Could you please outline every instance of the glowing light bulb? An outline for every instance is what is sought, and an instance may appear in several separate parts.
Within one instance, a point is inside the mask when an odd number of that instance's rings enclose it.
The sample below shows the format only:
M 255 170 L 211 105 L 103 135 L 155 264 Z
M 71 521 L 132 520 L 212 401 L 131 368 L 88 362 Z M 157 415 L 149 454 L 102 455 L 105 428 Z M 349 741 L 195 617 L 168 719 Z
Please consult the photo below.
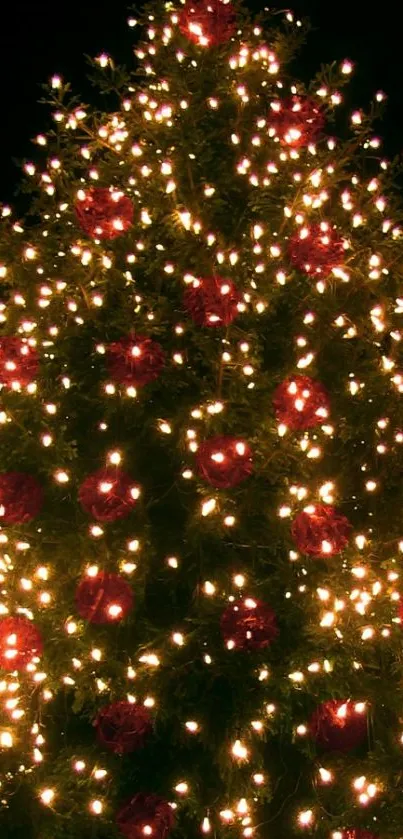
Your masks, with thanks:
M 195 721 L 187 721 L 185 724 L 186 729 L 191 733 L 196 733 L 199 729 L 199 724 Z
M 248 760 L 248 751 L 244 744 L 240 740 L 236 740 L 232 748 L 232 753 L 237 759 L 242 760 Z
M 172 636 L 172 640 L 175 644 L 179 646 L 183 646 L 185 642 L 185 640 L 183 634 L 179 632 L 175 632 Z
M 175 791 L 179 793 L 180 794 L 184 794 L 188 792 L 188 784 L 185 782 L 179 782 L 175 787 Z
M 202 503 L 202 516 L 205 517 L 212 513 L 216 507 L 216 499 L 212 498 L 207 500 Z
M 52 788 L 47 788 L 41 792 L 39 796 L 41 800 L 44 804 L 48 806 L 51 804 L 55 797 L 55 792 Z
M 307 827 L 313 824 L 313 811 L 311 810 L 304 810 L 306 811 L 301 811 L 298 816 L 298 821 L 301 826 L 306 827 Z
M 13 738 L 11 733 L 5 730 L 0 732 L 0 748 L 12 748 L 14 744 Z
M 77 760 L 74 765 L 74 769 L 78 772 L 83 772 L 86 767 L 86 765 L 84 761 L 82 760 Z

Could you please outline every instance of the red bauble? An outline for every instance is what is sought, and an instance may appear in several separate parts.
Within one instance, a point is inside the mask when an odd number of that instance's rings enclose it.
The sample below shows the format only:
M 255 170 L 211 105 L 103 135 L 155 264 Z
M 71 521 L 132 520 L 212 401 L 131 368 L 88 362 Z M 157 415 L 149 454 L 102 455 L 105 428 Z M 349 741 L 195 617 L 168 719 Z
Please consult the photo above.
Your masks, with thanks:
M 36 517 L 40 511 L 43 501 L 43 493 L 42 488 L 34 477 L 30 474 L 17 472 L 9 472 L 7 473 L 0 473 L 0 524 L 22 524 L 30 521 Z
M 229 279 L 215 275 L 210 277 L 198 278 L 184 293 L 184 304 L 194 322 L 199 326 L 206 326 L 213 327 L 228 326 L 239 314 L 238 306 L 241 301 L 241 296 L 233 282 Z
M 208 483 L 216 488 L 223 489 L 234 487 L 249 477 L 253 470 L 251 449 L 248 444 L 241 440 L 230 436 L 216 436 L 201 443 L 198 449 L 196 458 L 198 474 Z
M 188 0 L 179 15 L 179 26 L 182 33 L 190 40 L 200 46 L 213 47 L 227 42 L 232 36 L 236 29 L 236 20 L 234 10 L 230 2 L 223 2 L 223 0 Z
M 309 731 L 319 747 L 331 751 L 347 752 L 357 747 L 365 740 L 367 733 L 367 717 L 365 705 L 363 710 L 357 710 L 357 704 L 351 701 L 330 700 L 321 704 L 313 714 L 309 723 Z
M 99 572 L 95 576 L 85 575 L 80 582 L 76 591 L 76 600 L 77 610 L 81 617 L 94 624 L 101 624 L 122 621 L 127 615 L 133 606 L 133 596 L 131 587 L 124 578 L 116 574 L 104 572 Z
M 348 543 L 351 525 L 347 518 L 330 505 L 314 505 L 301 512 L 295 518 L 292 525 L 292 536 L 299 550 L 303 553 L 319 557 L 331 556 L 340 553 Z
M 230 604 L 224 611 L 221 618 L 221 630 L 226 646 L 230 649 L 257 650 L 266 648 L 274 641 L 278 634 L 277 624 L 275 614 L 271 608 L 262 601 L 246 597 Z
M 287 99 L 274 101 L 271 106 L 268 118 L 268 129 L 273 129 L 283 144 L 296 148 L 307 146 L 317 140 L 322 132 L 325 122 L 325 117 L 319 105 L 312 98 L 295 95 Z
M 274 393 L 273 402 L 277 421 L 285 425 L 292 430 L 304 430 L 324 423 L 329 415 L 330 409 L 329 398 L 321 383 L 303 375 L 296 375 L 288 378 L 279 385 Z
M 10 336 L 4 336 L 0 338 L 0 385 L 11 387 L 19 385 L 25 387 L 34 381 L 38 371 L 38 355 L 36 349 L 18 337 Z
M 79 489 L 79 500 L 84 510 L 99 521 L 112 522 L 125 517 L 131 513 L 136 504 L 139 493 L 139 488 L 128 474 L 117 468 L 107 467 L 89 475 L 82 483 Z
M 42 638 L 40 632 L 30 620 L 23 616 L 17 616 L 15 617 L 4 617 L 0 619 L 0 668 L 8 670 L 22 670 L 36 657 L 41 655 L 43 648 Z
M 364 829 L 356 828 L 351 828 L 342 832 L 342 839 L 379 839 L 373 833 Z
M 165 800 L 154 794 L 137 793 L 119 809 L 116 820 L 119 830 L 127 839 L 144 839 L 144 836 L 150 836 L 154 839 L 166 839 L 174 823 L 174 813 L 170 805 Z
M 133 204 L 130 198 L 119 191 L 101 187 L 91 187 L 83 192 L 83 197 L 76 200 L 75 211 L 78 222 L 85 233 L 92 238 L 111 240 L 120 236 L 126 232 L 132 224 L 134 211 Z
M 127 754 L 142 747 L 146 738 L 152 732 L 152 722 L 149 712 L 145 706 L 125 701 L 119 701 L 106 706 L 101 709 L 95 721 L 99 741 L 111 751 L 117 754 Z
M 298 230 L 291 238 L 289 244 L 289 255 L 292 263 L 299 271 L 312 278 L 323 279 L 330 275 L 334 269 L 341 266 L 344 260 L 344 247 L 337 230 L 326 222 L 322 222 Z
M 107 346 L 106 351 L 106 361 L 109 373 L 112 379 L 122 385 L 140 387 L 156 379 L 159 375 L 164 365 L 165 356 L 160 344 L 145 336 L 136 336 L 122 339 Z

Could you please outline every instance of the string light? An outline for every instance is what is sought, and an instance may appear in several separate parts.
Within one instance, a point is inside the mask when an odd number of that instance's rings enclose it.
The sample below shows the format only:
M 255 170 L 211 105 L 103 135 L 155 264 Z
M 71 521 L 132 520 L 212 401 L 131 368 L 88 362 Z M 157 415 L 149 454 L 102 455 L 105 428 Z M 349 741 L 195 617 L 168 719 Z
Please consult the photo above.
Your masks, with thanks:
M 144 405 L 156 406 L 167 383 L 178 379 L 184 388 L 195 374 L 190 345 L 200 335 L 198 351 L 215 370 L 206 377 L 203 402 L 189 407 L 191 429 L 167 409 L 156 413 L 147 432 L 167 450 L 181 438 L 193 458 L 205 437 L 231 425 L 238 403 L 264 414 L 264 434 L 250 427 L 257 454 L 248 490 L 206 492 L 196 468 L 183 464 L 181 488 L 194 527 L 222 546 L 214 566 L 214 548 L 203 560 L 194 599 L 203 616 L 217 622 L 217 610 L 252 592 L 249 604 L 271 577 L 271 526 L 257 530 L 252 555 L 246 528 L 259 515 L 271 515 L 270 503 L 257 510 L 254 498 L 261 481 L 273 486 L 278 532 L 286 539 L 299 512 L 341 504 L 358 526 L 335 558 L 333 534 L 323 536 L 317 561 L 300 546 L 276 555 L 276 574 L 287 573 L 283 609 L 295 605 L 306 620 L 315 651 L 298 646 L 285 673 L 292 695 L 338 689 L 341 653 L 366 690 L 364 658 L 401 630 L 400 562 L 403 539 L 382 536 L 381 500 L 388 486 L 383 464 L 398 458 L 403 435 L 394 401 L 403 390 L 400 356 L 402 300 L 389 297 L 388 277 L 402 233 L 385 192 L 386 160 L 371 178 L 343 169 L 344 145 L 335 139 L 312 135 L 311 128 L 322 108 L 337 109 L 342 102 L 341 86 L 355 69 L 347 59 L 315 83 L 307 124 L 300 120 L 307 107 L 301 88 L 281 80 L 282 50 L 264 44 L 262 26 L 234 26 L 220 62 L 220 84 L 198 103 L 213 126 L 231 102 L 239 116 L 226 127 L 234 180 L 253 195 L 240 236 L 223 235 L 216 220 L 226 183 L 211 169 L 199 184 L 200 151 L 190 145 L 184 158 L 177 136 L 194 109 L 194 97 L 182 89 L 188 73 L 203 72 L 199 56 L 209 62 L 209 9 L 200 1 L 155 15 L 146 12 L 145 40 L 135 50 L 143 75 L 139 87 L 122 90 L 120 110 L 95 121 L 85 107 L 69 103 L 63 78 L 51 78 L 56 128 L 75 157 L 78 173 L 72 194 L 68 160 L 50 136 L 39 135 L 35 142 L 48 156 L 45 165 L 27 162 L 23 169 L 45 200 L 40 235 L 30 234 L 2 208 L 13 246 L 2 249 L 0 280 L 12 278 L 12 291 L 0 308 L 0 321 L 21 343 L 16 356 L 0 337 L 1 432 L 7 448 L 8 430 L 24 439 L 20 420 L 26 405 L 32 413 L 32 452 L 37 454 L 48 493 L 46 515 L 30 528 L 26 521 L 17 538 L 13 527 L 0 530 L 0 618 L 16 614 L 49 627 L 60 618 L 64 652 L 48 677 L 40 656 L 34 656 L 21 675 L 7 670 L 0 680 L 0 750 L 23 749 L 21 732 L 30 729 L 25 774 L 35 773 L 36 795 L 48 808 L 65 796 L 64 780 L 54 788 L 50 757 L 34 705 L 52 701 L 57 683 L 104 701 L 118 682 L 128 703 L 158 711 L 163 702 L 154 673 L 180 672 L 181 655 L 192 657 L 201 633 L 196 621 L 179 632 L 176 623 L 151 644 L 112 661 L 111 635 L 93 635 L 92 614 L 80 612 L 65 588 L 66 576 L 83 575 L 91 581 L 104 573 L 119 573 L 133 590 L 134 613 L 151 545 L 135 515 L 119 535 L 119 523 L 74 520 L 67 534 L 68 568 L 49 529 L 48 513 L 66 525 L 86 454 L 71 431 L 84 394 L 67 338 L 91 326 L 97 338 L 87 372 L 99 382 L 96 425 L 89 417 L 88 438 L 109 440 L 99 457 L 113 471 L 132 457 L 119 411 L 129 404 L 135 463 L 142 446 L 135 437 Z M 260 770 L 259 739 L 284 716 L 280 700 L 274 705 L 276 670 L 264 649 L 253 671 L 256 688 L 244 729 L 230 731 L 226 747 L 234 776 L 235 796 L 198 814 L 201 833 L 210 833 L 219 823 L 235 826 L 246 839 L 254 834 L 261 787 L 270 781 Z M 295 415 L 303 419 L 312 403 L 312 387 L 296 385 L 326 367 L 326 340 L 340 356 L 340 384 L 314 408 L 315 420 L 306 427 L 271 411 L 268 384 L 255 330 L 264 329 L 269 348 L 276 302 L 297 291 L 303 274 L 305 307 L 290 314 L 290 349 L 282 367 Z M 121 293 L 137 324 L 132 360 L 140 358 L 137 326 L 169 346 L 159 392 L 152 383 L 120 382 L 105 369 L 108 347 L 104 333 L 112 273 L 117 301 Z M 191 248 L 213 275 L 220 274 L 219 293 L 227 299 L 237 282 L 236 323 L 217 329 L 220 314 L 204 300 L 205 329 L 199 333 L 191 306 L 177 321 L 173 306 L 168 342 L 160 302 L 176 279 L 191 291 L 203 284 Z M 109 809 L 107 786 L 96 789 L 113 772 L 91 764 L 88 757 L 71 759 L 71 772 L 90 784 L 77 807 L 100 820 Z M 318 765 L 314 771 L 315 807 L 293 811 L 297 828 L 328 830 L 323 787 L 342 781 L 336 771 Z M 172 587 L 183 573 L 193 574 L 187 549 L 180 557 L 155 553 L 155 572 Z M 347 783 L 350 804 L 366 807 L 385 789 L 384 781 L 361 775 Z M 374 421 L 360 442 L 358 412 L 376 401 L 375 376 L 382 382 L 382 399 L 391 415 Z M 367 118 L 358 110 L 349 115 L 360 149 L 378 149 L 380 140 L 369 135 Z M 201 668 L 227 667 L 227 647 L 215 649 L 208 633 L 198 660 Z M 182 737 L 208 734 L 210 726 L 181 718 Z M 160 73 L 158 60 L 169 53 L 183 79 L 179 88 L 173 73 Z M 290 720 L 296 743 L 310 735 L 309 721 Z M 165 279 L 154 294 L 143 283 L 143 268 Z M 94 60 L 101 73 L 114 71 L 114 61 L 104 52 Z M 178 816 L 191 784 L 181 779 L 176 785 Z M 298 266 L 292 256 L 292 241 L 311 249 Z M 112 215 L 94 220 L 99 208 L 100 188 Z M 344 480 L 344 451 L 351 462 L 353 491 Z M 330 473 L 334 445 L 340 453 L 340 476 Z M 119 619 L 123 607 L 115 601 L 108 606 L 109 618 Z M 6 525 L 7 504 L 0 486 L 0 521 Z M 113 479 L 98 484 L 103 497 L 113 493 Z M 364 305 L 360 313 L 354 304 L 357 277 Z M 297 33 L 302 24 L 288 11 L 285 20 Z M 337 644 L 338 655 L 323 658 L 325 644 Z M 215 467 L 227 462 L 221 449 L 213 454 Z M 143 835 L 156 835 L 151 818 L 144 823 Z M 219 11 L 232 17 L 232 5 L 220 0 Z M 25 382 L 29 357 L 39 364 Z M 12 633 L 7 638 L 8 652 L 18 649 Z M 265 204 L 273 189 L 273 218 Z M 167 552 L 178 550 L 167 531 Z M 363 715 L 366 704 L 355 702 L 353 711 Z M 246 443 L 238 441 L 237 456 L 244 457 Z M 49 558 L 37 565 L 43 543 Z M 42 379 L 47 364 L 57 375 Z M 354 348 L 362 341 L 366 363 Z M 268 578 L 260 576 L 262 551 Z M 138 500 L 139 488 L 132 485 L 131 500 Z M 349 346 L 352 371 L 344 360 Z M 241 114 L 252 115 L 248 127 Z M 345 839 L 340 830 L 331 839 Z
M 47 806 L 51 805 L 55 797 L 55 792 L 52 788 L 47 788 L 40 793 L 40 798 L 43 804 Z

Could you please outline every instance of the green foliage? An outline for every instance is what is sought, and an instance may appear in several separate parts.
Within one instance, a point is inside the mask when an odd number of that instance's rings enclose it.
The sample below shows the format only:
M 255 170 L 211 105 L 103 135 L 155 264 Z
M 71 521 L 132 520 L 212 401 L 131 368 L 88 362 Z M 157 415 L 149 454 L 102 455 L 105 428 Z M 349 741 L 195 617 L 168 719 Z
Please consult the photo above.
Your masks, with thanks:
M 37 393 L 1 391 L 2 471 L 32 471 L 46 488 L 45 506 L 37 522 L 5 528 L 4 552 L 9 558 L 0 599 L 10 613 L 29 608 L 45 639 L 42 668 L 55 699 L 44 704 L 41 685 L 22 675 L 24 716 L 15 749 L 1 752 L 3 806 L 0 823 L 8 839 L 112 839 L 117 836 L 115 814 L 122 801 L 141 789 L 179 803 L 173 838 L 197 836 L 208 813 L 216 836 L 241 835 L 246 825 L 226 826 L 219 813 L 247 798 L 259 836 L 292 839 L 300 834 L 298 812 L 313 809 L 315 839 L 347 827 L 367 827 L 384 839 L 399 839 L 403 817 L 401 759 L 402 647 L 393 576 L 400 573 L 402 408 L 397 376 L 401 367 L 402 213 L 394 184 L 402 164 L 382 162 L 372 138 L 378 103 L 355 125 L 339 124 L 333 97 L 348 79 L 337 65 L 323 68 L 307 89 L 293 80 L 289 64 L 310 28 L 266 10 L 255 20 L 237 4 L 238 30 L 231 43 L 209 50 L 190 43 L 170 21 L 174 5 L 151 2 L 140 16 L 144 41 L 136 41 L 134 70 L 91 62 L 91 77 L 105 103 L 103 111 L 82 103 L 64 82 L 49 88 L 44 99 L 55 117 L 43 148 L 39 146 L 35 173 L 22 183 L 31 200 L 27 221 L 20 225 L 5 215 L 0 233 L 3 334 L 32 336 L 41 358 Z M 321 485 L 333 481 L 335 501 L 352 523 L 354 536 L 341 558 L 294 557 L 289 518 L 278 513 L 290 504 L 292 514 L 318 499 Z M 77 500 L 78 486 L 113 450 L 121 451 L 123 468 L 139 482 L 143 493 L 133 515 L 105 526 L 96 539 Z M 327 88 L 321 100 L 329 122 L 341 139 L 289 152 L 262 124 L 273 100 L 293 86 L 302 95 Z M 296 734 L 319 703 L 330 698 L 365 700 L 369 708 L 368 743 L 353 754 L 321 756 L 311 738 Z M 96 742 L 92 723 L 100 706 L 128 695 L 155 698 L 155 733 L 142 751 L 121 758 L 104 752 Z M 134 611 L 121 625 L 94 626 L 78 618 L 74 590 L 91 563 L 113 573 L 133 561 Z M 162 344 L 167 361 L 163 374 L 131 398 L 120 388 L 107 395 L 105 358 L 99 348 L 133 332 L 150 336 Z M 275 386 L 297 371 L 319 379 L 330 393 L 332 430 L 279 434 L 271 402 Z M 233 575 L 245 575 L 244 593 L 263 599 L 276 610 L 280 633 L 272 647 L 252 653 L 228 652 L 220 634 L 220 616 L 230 597 L 240 597 Z M 254 476 L 234 489 L 217 491 L 183 471 L 195 468 L 188 430 L 199 440 L 222 433 L 246 438 L 253 450 Z M 324 288 L 289 265 L 288 242 L 302 220 L 308 224 L 327 219 L 348 242 L 343 275 L 327 277 Z M 216 273 L 232 279 L 245 296 L 246 310 L 226 329 L 199 328 L 183 308 L 184 278 Z M 80 229 L 74 210 L 78 190 L 93 185 L 120 188 L 134 200 L 134 227 L 113 241 L 93 241 Z M 278 58 L 278 75 L 260 58 L 235 67 L 229 62 L 246 42 L 257 50 L 263 40 Z M 368 808 L 359 805 L 352 781 L 363 775 L 380 789 Z M 45 738 L 43 763 L 33 767 L 33 724 Z M 251 761 L 239 765 L 230 751 L 237 738 L 246 743 Z M 54 805 L 44 808 L 38 794 L 47 787 L 57 790 Z M 331 770 L 336 780 L 327 788 L 317 780 L 320 765 Z M 321 626 L 323 613 L 337 602 L 334 627 Z M 168 192 L 162 162 L 171 162 L 175 188 Z M 370 605 L 360 614 L 356 589 L 370 594 Z M 173 788 L 186 778 L 190 793 L 183 801 Z M 202 503 L 214 496 L 215 512 L 201 516 Z M 159 668 L 140 661 L 149 652 L 159 655 Z M 105 804 L 101 817 L 89 811 L 93 798 Z M 49 582 L 38 585 L 37 568 L 49 568 Z M 184 722 L 197 719 L 201 732 L 191 736 Z M 372 256 L 380 256 L 379 276 L 371 277 Z M 105 767 L 107 780 L 94 780 L 94 767 Z M 186 637 L 182 648 L 171 641 L 177 630 Z M 59 468 L 70 474 L 65 484 L 54 479 Z M 318 589 L 329 589 L 329 604 L 319 601 Z M 77 759 L 87 763 L 82 775 L 72 768 Z M 40 440 L 48 432 L 55 438 L 47 449 Z M 354 540 L 359 533 L 368 537 L 364 550 Z M 205 581 L 215 584 L 215 596 L 205 594 Z M 250 723 L 263 720 L 263 732 L 257 735 Z M 261 788 L 252 781 L 254 773 L 266 776 Z M 172 27 L 172 39 L 164 44 L 163 28 Z M 365 489 L 368 479 L 377 481 L 377 493 Z M 39 600 L 41 590 L 50 591 L 50 604 Z M 134 554 L 127 546 L 137 538 L 141 548 Z M 68 634 L 65 626 L 74 619 L 78 631 Z M 0 705 L 0 727 L 10 721 Z M 362 639 L 367 626 L 375 630 L 371 640 Z M 147 40 L 151 14 L 155 37 Z M 169 423 L 171 434 L 161 433 L 162 421 Z M 375 203 L 386 194 L 385 212 Z M 364 582 L 354 571 L 365 565 Z M 306 456 L 317 445 L 322 456 Z M 173 113 L 156 116 L 168 104 Z M 233 514 L 234 528 L 223 522 Z M 166 560 L 177 557 L 177 570 Z

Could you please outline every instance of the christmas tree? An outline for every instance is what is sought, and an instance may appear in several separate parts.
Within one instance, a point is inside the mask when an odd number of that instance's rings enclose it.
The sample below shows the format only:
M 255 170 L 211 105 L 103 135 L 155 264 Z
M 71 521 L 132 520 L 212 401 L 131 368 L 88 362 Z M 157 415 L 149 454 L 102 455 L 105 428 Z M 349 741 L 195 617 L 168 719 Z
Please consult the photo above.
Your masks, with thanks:
M 1 835 L 13 839 L 159 839 L 206 836 L 275 839 L 402 839 L 402 609 L 400 605 L 403 413 L 401 409 L 402 215 L 395 188 L 396 166 L 384 159 L 373 126 L 385 95 L 377 93 L 368 113 L 344 108 L 342 90 L 354 68 L 349 61 L 323 69 L 308 87 L 294 80 L 289 63 L 305 36 L 305 24 L 288 13 L 252 16 L 236 2 L 188 0 L 184 5 L 156 2 L 129 23 L 135 34 L 135 67 L 123 70 L 104 53 L 91 63 L 105 107 L 99 111 L 74 98 L 62 78 L 53 77 L 47 95 L 54 119 L 50 131 L 38 137 L 35 163 L 24 164 L 31 211 L 22 223 L 4 206 L 0 238 L 1 309 L 0 360 L 2 462 L 0 476 L 0 731 Z

